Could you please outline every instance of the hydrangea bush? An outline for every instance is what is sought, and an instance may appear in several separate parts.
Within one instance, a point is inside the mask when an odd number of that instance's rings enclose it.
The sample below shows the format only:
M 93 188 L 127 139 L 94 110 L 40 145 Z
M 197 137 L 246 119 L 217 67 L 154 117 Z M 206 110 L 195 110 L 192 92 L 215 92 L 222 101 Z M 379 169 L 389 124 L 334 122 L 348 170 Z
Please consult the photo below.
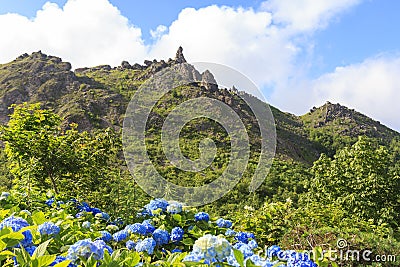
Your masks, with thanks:
M 232 221 L 222 218 L 213 218 L 208 214 L 175 202 L 169 202 L 163 199 L 152 199 L 136 216 L 134 221 L 127 223 L 120 218 L 114 219 L 108 214 L 84 202 L 80 203 L 75 199 L 60 201 L 54 198 L 43 201 L 43 205 L 32 211 L 21 210 L 16 204 L 12 205 L 12 194 L 3 193 L 0 202 L 0 266 L 47 266 L 66 267 L 89 266 L 169 266 L 173 265 L 188 266 L 204 264 L 215 266 L 233 266 L 237 267 L 248 266 L 318 266 L 304 254 L 294 251 L 283 250 L 277 246 L 267 248 L 257 242 L 257 236 L 250 232 L 235 231 Z

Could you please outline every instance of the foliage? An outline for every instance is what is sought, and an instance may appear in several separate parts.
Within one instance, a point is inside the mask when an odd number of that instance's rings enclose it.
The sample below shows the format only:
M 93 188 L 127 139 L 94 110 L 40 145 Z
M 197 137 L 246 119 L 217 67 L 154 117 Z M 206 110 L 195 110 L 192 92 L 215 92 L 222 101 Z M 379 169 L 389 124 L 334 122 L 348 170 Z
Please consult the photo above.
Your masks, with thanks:
M 5 152 L 9 160 L 10 172 L 16 177 L 15 181 L 18 185 L 26 188 L 29 193 L 34 186 L 43 189 L 52 188 L 56 194 L 61 193 L 83 196 L 87 199 L 94 201 L 101 198 L 106 201 L 107 190 L 111 190 L 113 185 L 110 176 L 115 175 L 119 167 L 114 165 L 120 145 L 119 138 L 111 130 L 107 129 L 96 133 L 78 132 L 75 125 L 71 125 L 69 129 L 63 131 L 60 126 L 61 119 L 51 111 L 40 109 L 40 104 L 26 104 L 14 105 L 14 111 L 7 126 L 1 128 L 1 138 L 5 143 Z
M 305 258 L 300 258 L 302 254 L 277 249 L 273 255 L 267 249 L 265 259 L 256 253 L 263 253 L 263 247 L 259 248 L 254 234 L 246 232 L 236 232 L 231 229 L 232 223 L 228 220 L 211 218 L 204 213 L 200 213 L 195 209 L 186 207 L 179 203 L 166 201 L 160 199 L 152 200 L 136 217 L 137 223 L 129 224 L 120 219 L 114 220 L 99 209 L 92 207 L 85 203 L 80 203 L 75 200 L 63 201 L 55 199 L 48 199 L 45 203 L 37 201 L 43 205 L 33 212 L 20 210 L 17 191 L 11 194 L 3 192 L 4 197 L 0 202 L 0 266 L 11 266 L 17 263 L 21 266 L 70 266 L 136 266 L 137 264 L 149 266 L 191 266 L 205 264 L 216 266 L 216 264 L 238 266 L 272 266 L 280 261 L 288 266 L 294 266 L 304 261 L 305 266 L 316 266 L 311 261 Z M 24 241 L 27 237 L 27 231 L 31 237 L 28 241 Z M 279 258 L 278 251 L 284 256 Z
M 371 140 L 360 136 L 358 141 L 352 147 L 347 147 L 341 150 L 331 159 L 324 155 L 321 156 L 319 160 L 315 162 L 312 170 L 315 176 L 310 182 L 310 187 L 309 196 L 314 200 L 326 204 L 332 203 L 337 205 L 345 210 L 350 214 L 357 214 L 357 216 L 366 220 L 371 219 L 378 223 L 386 222 L 396 226 L 399 217 L 400 207 L 400 203 L 398 202 L 400 189 L 400 178 L 398 173 L 389 171 L 392 164 L 389 152 L 385 147 L 379 146 Z

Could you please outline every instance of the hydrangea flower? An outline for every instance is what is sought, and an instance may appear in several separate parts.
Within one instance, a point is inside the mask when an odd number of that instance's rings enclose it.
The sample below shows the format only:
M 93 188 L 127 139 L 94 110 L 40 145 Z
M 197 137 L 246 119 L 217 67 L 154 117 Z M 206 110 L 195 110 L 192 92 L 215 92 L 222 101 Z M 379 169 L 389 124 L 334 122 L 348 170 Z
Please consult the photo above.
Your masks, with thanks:
M 54 198 L 51 198 L 45 201 L 46 206 L 47 204 L 50 208 L 52 206 L 55 201 Z
M 178 202 L 172 201 L 174 202 L 169 202 L 169 205 L 167 207 L 167 212 L 171 214 L 177 214 L 181 212 L 182 212 L 182 204 Z
M 217 226 L 223 228 L 228 228 L 232 227 L 232 222 L 230 220 L 226 220 L 222 218 L 219 218 L 216 222 Z
M 138 242 L 135 247 L 135 250 L 138 252 L 146 252 L 150 255 L 153 254 L 154 249 L 156 245 L 156 241 L 152 238 L 147 238 L 143 240 Z
M 147 231 L 146 226 L 145 226 L 140 223 L 136 223 L 134 224 L 128 225 L 125 227 L 125 231 L 126 230 L 130 233 L 138 234 L 142 235 L 146 235 Z
M 95 256 L 96 259 L 102 259 L 104 254 L 104 251 L 107 250 L 110 256 L 113 252 L 113 251 L 111 247 L 106 244 L 103 240 L 96 240 L 92 243 L 97 247 L 98 250 Z
M 71 260 L 74 262 L 80 257 L 87 259 L 93 254 L 97 254 L 99 251 L 98 252 L 98 247 L 89 239 L 83 239 L 85 240 L 80 240 L 78 241 L 74 244 L 70 246 L 68 250 L 67 259 Z
M 240 242 L 246 243 L 246 244 L 248 243 L 250 238 L 255 239 L 255 237 L 253 233 L 243 232 L 238 232 L 237 234 L 236 232 L 235 239 L 238 240 Z
M 250 246 L 244 243 L 240 242 L 236 243 L 233 247 L 236 249 L 237 249 L 242 252 L 245 258 L 245 259 L 253 255 L 254 253 L 250 247 Z
M 248 244 L 249 247 L 254 250 L 254 249 L 258 247 L 258 246 L 257 242 L 253 239 L 249 241 Z
M 89 229 L 91 227 L 91 223 L 88 221 L 86 221 L 82 223 L 82 227 L 85 228 Z
M 37 247 L 33 245 L 29 246 L 23 248 L 28 252 L 30 256 L 32 256 Z
M 11 216 L 6 218 L 0 223 L 0 230 L 6 227 L 11 227 L 14 232 L 18 232 L 19 231 L 23 228 L 29 226 L 29 224 L 25 219 L 18 217 Z M 26 247 L 30 245 L 32 242 L 32 235 L 30 231 L 31 230 L 27 230 L 21 233 L 24 235 L 24 239 L 20 242 L 22 246 Z M 19 247 L 19 245 L 16 246 Z
M 102 212 L 100 209 L 96 208 L 91 208 L 91 210 L 89 211 L 91 211 L 93 215 L 95 215 Z
M 181 241 L 183 238 L 184 231 L 183 229 L 179 227 L 176 227 L 171 230 L 171 241 L 176 242 Z
M 44 223 L 38 226 L 38 230 L 41 235 L 55 235 L 59 233 L 60 231 L 60 227 L 56 225 L 52 222 L 44 222 Z
M 166 211 L 169 204 L 166 200 L 162 199 L 153 199 L 155 200 L 151 200 L 149 204 L 148 204 L 144 207 L 148 212 L 151 215 L 153 215 L 153 211 L 157 211 L 155 210 L 161 209 L 162 211 Z
M 232 249 L 231 244 L 224 238 L 218 236 L 214 236 L 209 234 L 207 234 L 197 239 L 194 245 L 192 252 L 186 257 L 185 257 L 184 261 L 198 261 L 202 259 L 209 263 L 217 261 L 221 262 L 227 259 L 231 255 Z
M 131 240 L 128 240 L 126 243 L 126 248 L 129 250 L 133 250 L 135 248 L 136 244 L 136 243 Z
M 142 222 L 142 224 L 146 229 L 146 234 L 152 234 L 155 230 L 156 228 L 151 224 L 151 220 L 146 220 Z
M 87 259 L 91 256 L 93 255 L 93 258 L 97 260 L 102 259 L 104 255 L 104 250 L 107 250 L 109 254 L 112 254 L 113 250 L 102 240 L 97 240 L 93 242 L 89 239 L 83 239 L 85 240 L 80 240 L 78 241 L 69 248 L 68 251 L 67 259 L 71 260 L 74 262 L 80 257 Z
M 170 237 L 168 231 L 160 229 L 156 229 L 153 233 L 153 238 L 156 242 L 157 245 L 161 246 L 165 244 L 168 244 Z
M 183 251 L 180 249 L 176 248 L 172 250 L 171 249 L 171 253 L 180 253 Z
M 204 212 L 200 212 L 196 214 L 195 215 L 195 221 L 204 221 L 208 222 L 210 218 L 209 219 L 209 214 Z
M 108 242 L 112 240 L 113 238 L 111 234 L 107 231 L 100 231 L 101 235 L 102 236 L 98 239 L 104 240 L 102 241 Z
M 268 258 L 272 258 L 273 256 L 277 256 L 278 252 L 282 251 L 280 247 L 276 245 L 271 245 L 273 246 L 268 247 L 266 253 L 266 254 Z
M 225 233 L 225 236 L 235 236 L 236 234 L 236 232 L 235 231 L 231 229 L 227 229 Z
M 88 203 L 84 202 L 83 202 L 79 204 L 78 203 L 77 209 L 78 207 L 78 210 L 82 212 L 82 211 L 87 212 L 91 212 L 91 208 Z
M 112 236 L 114 241 L 119 242 L 126 240 L 129 236 L 129 232 L 126 230 L 122 230 L 120 231 L 119 231 L 113 234 L 113 236 Z

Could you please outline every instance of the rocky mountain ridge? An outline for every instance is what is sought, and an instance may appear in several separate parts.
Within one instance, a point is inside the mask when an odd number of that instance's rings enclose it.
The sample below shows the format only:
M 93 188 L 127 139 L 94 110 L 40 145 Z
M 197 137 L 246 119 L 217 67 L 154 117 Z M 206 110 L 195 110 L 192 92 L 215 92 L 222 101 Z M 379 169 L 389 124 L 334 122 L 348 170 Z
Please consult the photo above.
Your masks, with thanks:
M 201 82 L 190 90 L 186 89 L 174 92 L 168 101 L 175 102 L 183 97 L 190 97 L 207 96 L 221 100 L 236 110 L 244 109 L 242 104 L 236 96 L 237 90 L 218 88 L 211 72 L 207 71 L 200 73 L 190 64 L 178 64 L 187 62 L 180 46 L 174 59 L 145 61 L 143 65 L 136 63 L 132 65 L 124 60 L 119 67 L 112 67 L 107 65 L 71 70 L 71 64 L 63 61 L 57 57 L 45 55 L 41 51 L 22 55 L 10 63 L 0 65 L 0 123 L 6 123 L 10 113 L 9 106 L 16 103 L 29 102 L 40 102 L 44 108 L 54 109 L 65 120 L 64 125 L 74 122 L 79 124 L 79 130 L 91 130 L 97 128 L 112 127 L 118 130 L 121 126 L 126 107 L 132 95 L 147 79 L 164 68 L 175 65 L 180 66 L 180 72 Z M 366 135 L 377 139 L 382 143 L 388 144 L 391 139 L 399 137 L 399 133 L 392 130 L 360 113 L 340 105 L 327 102 L 323 107 L 314 108 L 308 113 L 302 116 L 296 116 L 271 107 L 275 119 L 277 130 L 278 155 L 286 159 L 309 163 L 316 159 L 321 152 L 331 151 L 353 142 L 358 135 Z

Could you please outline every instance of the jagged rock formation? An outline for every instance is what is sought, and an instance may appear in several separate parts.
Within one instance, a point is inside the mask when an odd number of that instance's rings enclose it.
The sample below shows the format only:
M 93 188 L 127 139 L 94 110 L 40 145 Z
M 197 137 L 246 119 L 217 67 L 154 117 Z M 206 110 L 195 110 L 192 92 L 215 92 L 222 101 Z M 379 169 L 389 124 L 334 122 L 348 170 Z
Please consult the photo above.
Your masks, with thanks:
M 176 51 L 175 62 L 178 63 L 186 63 L 186 60 L 183 54 L 183 48 L 180 46 L 178 49 L 177 53 Z
M 201 75 L 201 86 L 203 86 L 207 89 L 214 92 L 214 91 L 218 90 L 218 85 L 212 73 L 208 70 L 205 70 Z

